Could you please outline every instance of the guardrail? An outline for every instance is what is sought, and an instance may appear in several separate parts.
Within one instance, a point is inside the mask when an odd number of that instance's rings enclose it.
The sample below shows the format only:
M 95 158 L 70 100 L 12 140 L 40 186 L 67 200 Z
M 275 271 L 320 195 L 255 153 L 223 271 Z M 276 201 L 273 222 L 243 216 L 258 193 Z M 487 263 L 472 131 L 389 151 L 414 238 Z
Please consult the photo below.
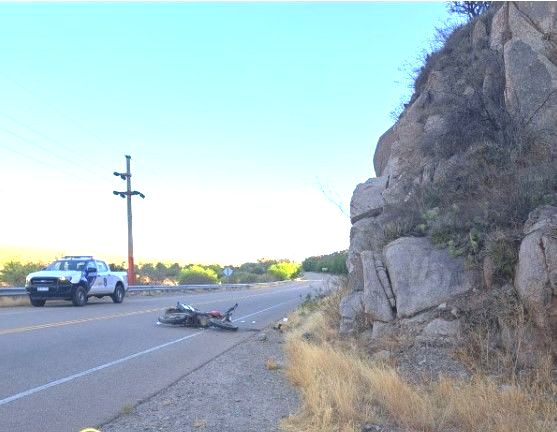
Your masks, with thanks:
M 21 288 L 17 287 L 15 288 L 0 288 L 0 296 L 19 296 L 27 294 L 25 288 Z
M 220 289 L 237 289 L 261 286 L 273 286 L 291 282 L 294 282 L 290 280 L 284 281 L 262 283 L 234 284 L 204 284 L 182 285 L 171 286 L 165 285 L 130 285 L 128 288 L 128 292 L 142 292 L 159 291 L 174 292 L 188 290 L 196 290 L 201 289 L 205 290 Z M 10 288 L 0 288 L 0 297 L 21 296 L 28 295 L 24 287 L 12 287 Z

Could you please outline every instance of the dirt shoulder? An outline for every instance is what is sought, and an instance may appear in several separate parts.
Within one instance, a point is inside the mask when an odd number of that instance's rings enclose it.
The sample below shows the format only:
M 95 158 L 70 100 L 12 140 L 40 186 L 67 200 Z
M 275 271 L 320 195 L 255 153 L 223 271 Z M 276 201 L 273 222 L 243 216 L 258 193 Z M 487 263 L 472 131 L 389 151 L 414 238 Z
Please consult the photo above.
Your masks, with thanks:
M 159 393 L 108 423 L 100 426 L 101 432 L 153 432 L 224 431 L 230 432 L 265 431 L 279 431 L 279 424 L 282 418 L 296 412 L 299 406 L 299 398 L 295 389 L 289 384 L 284 376 L 283 336 L 279 331 L 269 328 L 263 331 L 255 332 L 252 336 L 186 376 Z M 270 365 L 277 364 L 279 369 L 268 368 L 268 360 Z

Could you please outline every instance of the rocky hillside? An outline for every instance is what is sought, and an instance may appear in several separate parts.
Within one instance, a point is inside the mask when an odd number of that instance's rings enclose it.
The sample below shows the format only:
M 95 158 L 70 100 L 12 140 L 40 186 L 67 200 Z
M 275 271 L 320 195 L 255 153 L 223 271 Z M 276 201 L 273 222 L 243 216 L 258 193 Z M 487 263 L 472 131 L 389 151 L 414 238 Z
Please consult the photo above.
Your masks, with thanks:
M 536 362 L 540 354 L 557 354 L 557 2 L 508 2 L 495 4 L 487 12 L 452 32 L 441 49 L 429 55 L 414 84 L 414 94 L 398 120 L 378 141 L 373 161 L 377 177 L 356 186 L 351 203 L 352 224 L 348 261 L 350 294 L 341 301 L 341 333 L 367 332 L 372 341 L 402 329 L 418 341 L 452 343 L 481 333 L 487 348 L 511 353 L 517 365 L 528 366 Z

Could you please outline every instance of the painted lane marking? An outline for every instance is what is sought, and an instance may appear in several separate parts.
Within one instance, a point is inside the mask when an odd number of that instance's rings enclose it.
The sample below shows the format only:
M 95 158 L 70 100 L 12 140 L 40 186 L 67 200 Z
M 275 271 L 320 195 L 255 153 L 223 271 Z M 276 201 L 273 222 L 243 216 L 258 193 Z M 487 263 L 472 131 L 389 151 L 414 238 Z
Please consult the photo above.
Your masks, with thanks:
M 63 384 L 99 371 L 125 362 L 138 357 L 161 349 L 166 347 L 192 338 L 202 333 L 201 331 L 193 334 L 159 345 L 110 362 L 104 364 L 54 381 L 52 381 L 44 385 L 30 389 L 0 400 L 0 406 L 45 390 L 49 388 Z
M 13 395 L 0 400 L 0 406 L 4 405 L 17 400 L 30 396 L 34 394 L 48 389 L 77 379 L 128 361 L 133 359 L 162 349 L 167 347 L 190 339 L 204 333 L 204 331 L 199 331 L 189 335 L 130 355 L 101 365 L 57 380 L 52 381 L 48 383 Z M 259 314 L 286 304 L 299 299 L 292 299 L 241 317 L 233 321 L 241 320 Z
M 160 311 L 167 308 L 153 308 L 155 309 L 150 309 L 102 316 L 56 322 L 33 325 L 33 326 L 22 327 L 0 330 L 0 336 L 10 334 L 25 332 L 50 328 L 59 327 L 95 321 L 105 320 L 130 316 Z
M 79 324 L 90 322 L 119 318 L 155 312 L 159 312 L 168 308 L 166 306 L 161 308 L 156 308 L 109 315 L 64 321 L 39 324 L 31 326 L 12 328 L 0 330 L 0 336 L 6 335 L 33 331 Z M 280 292 L 276 291 L 274 292 L 269 292 L 249 295 L 237 298 L 237 300 L 241 300 L 266 295 L 278 293 Z M 195 302 L 194 305 L 201 305 L 226 302 L 231 301 L 228 299 L 224 299 L 222 300 L 212 300 L 201 302 Z M 296 288 L 292 288 L 281 290 L 280 293 L 288 292 L 299 289 L 297 286 Z
M 250 317 L 275 308 L 297 300 L 298 300 L 296 297 L 295 299 L 291 299 L 280 303 L 275 305 L 261 310 L 247 315 L 245 315 L 236 319 L 232 320 L 233 321 L 245 320 L 245 319 Z

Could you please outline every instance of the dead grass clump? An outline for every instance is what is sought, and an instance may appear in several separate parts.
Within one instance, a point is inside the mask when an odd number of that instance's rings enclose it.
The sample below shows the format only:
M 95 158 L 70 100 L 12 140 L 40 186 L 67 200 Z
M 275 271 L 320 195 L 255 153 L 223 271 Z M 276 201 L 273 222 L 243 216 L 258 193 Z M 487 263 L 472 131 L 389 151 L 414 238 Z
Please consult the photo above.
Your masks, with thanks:
M 455 352 L 456 357 L 475 374 L 487 374 L 498 377 L 501 382 L 517 383 L 532 388 L 544 388 L 546 392 L 551 392 L 554 384 L 552 376 L 551 335 L 537 329 L 521 302 L 515 289 L 510 284 L 502 287 L 495 287 L 477 304 L 464 312 L 463 321 L 462 342 Z
M 445 414 L 443 427 L 453 427 L 460 431 L 471 431 L 504 432 L 518 430 L 522 431 L 535 432 L 554 430 L 557 425 L 557 408 L 551 404 L 551 399 L 539 394 L 533 394 L 526 389 L 516 386 L 501 386 L 484 377 L 476 377 L 468 382 L 456 382 L 449 380 L 442 380 L 433 386 L 431 394 Z
M 414 386 L 403 380 L 396 370 L 386 366 L 368 365 L 365 371 L 365 375 L 367 383 L 373 395 L 376 403 L 383 418 L 386 418 L 400 426 L 414 428 L 418 428 L 419 430 L 430 431 L 436 430 L 436 408 L 434 404 L 434 400 L 426 393 L 421 391 L 417 386 Z
M 267 370 L 277 370 L 281 367 L 273 357 L 268 357 L 265 362 L 265 366 Z
M 364 424 L 385 420 L 406 427 L 416 427 L 426 431 L 435 431 L 435 408 L 432 404 L 432 399 L 403 380 L 395 370 L 387 366 L 372 363 L 353 351 L 347 352 L 336 349 L 329 345 L 316 345 L 304 342 L 295 342 L 291 340 L 287 345 L 287 354 L 290 365 L 287 370 L 287 375 L 292 382 L 301 389 L 303 397 L 303 406 L 300 413 L 286 420 L 282 426 L 287 430 L 321 431 L 356 430 Z
M 333 289 L 326 295 L 308 296 L 304 301 L 299 309 L 289 315 L 288 320 L 289 338 L 299 339 L 303 339 L 304 335 L 310 334 L 313 339 L 320 342 L 336 340 L 338 337 L 338 330 L 341 318 L 339 310 L 340 302 L 344 296 L 348 294 L 347 281 L 343 279 L 340 286 Z
M 291 417 L 284 422 L 284 429 L 289 430 L 320 431 L 348 431 L 357 430 L 358 425 L 376 420 L 373 412 L 368 390 L 365 379 L 365 365 L 362 360 L 348 353 L 339 352 L 328 345 L 317 345 L 298 340 L 291 340 L 287 342 L 286 351 L 289 364 L 287 371 L 287 375 L 294 384 L 300 388 L 303 398 L 303 405 L 302 410 L 298 415 Z
M 329 344 L 317 345 L 303 341 L 290 339 L 286 348 L 289 364 L 286 374 L 292 382 L 301 389 L 303 404 L 301 411 L 283 422 L 282 427 L 287 431 L 357 431 L 366 423 L 386 423 L 424 432 L 444 432 L 448 430 L 462 432 L 505 432 L 517 430 L 528 432 L 545 432 L 557 429 L 557 405 L 554 401 L 557 393 L 547 394 L 528 387 L 513 385 L 502 386 L 482 376 L 477 376 L 469 381 L 459 381 L 445 378 L 420 385 L 409 384 L 391 367 L 372 363 L 355 352 L 342 351 Z

